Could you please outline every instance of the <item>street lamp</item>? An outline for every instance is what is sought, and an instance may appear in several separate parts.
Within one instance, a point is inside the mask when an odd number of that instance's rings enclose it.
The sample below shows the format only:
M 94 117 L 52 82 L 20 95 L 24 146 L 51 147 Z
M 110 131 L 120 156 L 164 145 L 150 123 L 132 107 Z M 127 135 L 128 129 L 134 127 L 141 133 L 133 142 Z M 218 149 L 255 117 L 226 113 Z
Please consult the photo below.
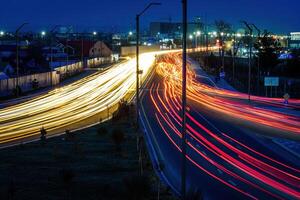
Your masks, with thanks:
M 252 38 L 253 30 L 250 26 L 246 21 L 242 21 L 248 29 L 250 34 L 249 35 L 250 39 L 249 44 L 249 59 L 248 66 L 249 64 L 248 69 L 248 101 L 250 101 L 250 97 L 251 85 L 251 67 L 252 51 Z
M 46 32 L 44 31 L 43 32 L 42 30 L 41 35 L 43 38 L 46 34 Z
M 4 31 L 0 31 L 0 36 L 4 36 L 5 32 L 4 34 Z
M 258 92 L 257 90 L 258 96 L 260 92 L 259 86 L 260 78 L 260 59 L 258 54 L 257 57 L 257 88 Z M 259 28 L 256 28 L 258 27 L 254 24 L 251 24 L 254 29 L 256 29 L 258 36 L 257 34 L 258 38 L 259 40 L 260 38 L 261 32 Z
M 182 54 L 182 133 L 181 148 L 182 152 L 181 157 L 182 155 L 181 178 L 181 196 L 183 200 L 187 199 L 186 198 L 186 79 L 187 79 L 186 75 L 187 61 L 187 0 L 182 0 L 182 21 L 183 27 L 182 32 L 183 30 L 182 47 L 183 47 Z
M 140 18 L 150 7 L 155 6 L 161 5 L 161 3 L 153 3 L 155 2 L 148 4 L 140 13 L 136 15 L 136 120 L 137 130 L 139 127 L 139 75 L 143 72 L 139 70 L 139 54 L 140 32 Z
M 198 47 L 198 38 L 201 34 L 200 30 L 199 32 L 198 30 L 196 33 L 195 31 L 195 36 L 196 50 Z M 201 37 L 200 39 L 199 37 L 200 41 L 199 43 L 201 43 Z
M 17 71 L 16 90 L 16 95 L 19 96 L 19 91 L 20 93 L 19 88 L 20 90 L 19 85 L 19 33 L 22 28 L 29 23 L 24 23 L 18 27 L 15 32 L 16 40 L 16 67 Z
M 93 35 L 96 36 L 97 34 L 96 30 L 95 32 L 94 30 Z
M 55 28 L 56 29 L 61 25 L 56 25 L 51 29 L 50 34 L 50 38 L 51 36 L 50 43 L 51 43 L 50 46 L 50 58 L 49 67 L 51 70 L 51 86 L 53 86 L 53 79 L 52 75 L 53 73 L 52 71 L 53 67 L 52 69 L 53 57 L 53 40 Z

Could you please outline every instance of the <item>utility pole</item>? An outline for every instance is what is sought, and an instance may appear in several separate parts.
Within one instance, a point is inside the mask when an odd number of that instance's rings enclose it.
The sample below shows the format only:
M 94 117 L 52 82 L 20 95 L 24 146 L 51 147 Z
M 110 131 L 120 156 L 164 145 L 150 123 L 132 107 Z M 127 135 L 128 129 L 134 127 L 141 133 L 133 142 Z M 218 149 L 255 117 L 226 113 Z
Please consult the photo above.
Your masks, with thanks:
M 183 200 L 187 199 L 186 198 L 186 79 L 187 79 L 186 75 L 186 71 L 187 65 L 186 67 L 187 61 L 187 0 L 182 0 L 182 21 L 183 33 L 182 44 L 183 48 L 182 57 L 182 142 L 181 146 L 182 152 L 182 156 L 181 177 L 181 196 Z
M 51 53 L 50 58 L 49 67 L 51 70 L 51 88 L 53 85 L 53 77 L 52 73 L 53 74 L 52 70 L 53 58 L 53 44 L 54 32 L 57 27 L 59 27 L 59 25 L 55 25 L 51 31 L 50 32 L 50 38 L 51 36 L 50 40 L 50 44 L 51 42 L 50 47 L 50 55 Z
M 252 38 L 253 30 L 250 26 L 246 21 L 242 21 L 242 23 L 244 23 L 247 28 L 248 28 L 250 36 L 249 37 L 250 41 L 249 39 L 249 55 L 248 70 L 248 101 L 252 100 L 251 99 L 250 97 L 251 89 L 251 67 L 252 51 Z
M 233 71 L 232 76 L 233 74 L 232 81 L 233 79 L 233 84 L 235 84 L 234 79 L 235 81 L 235 60 L 236 46 L 236 33 L 234 33 L 233 36 L 233 48 L 232 59 Z
M 139 128 L 139 75 L 143 72 L 139 70 L 139 52 L 140 34 L 140 17 L 151 7 L 157 5 L 161 5 L 161 3 L 150 3 L 140 13 L 136 15 L 136 121 L 137 131 Z
M 84 36 L 85 35 L 81 34 L 81 57 L 82 67 L 84 67 Z
M 29 23 L 24 23 L 20 26 L 19 26 L 15 32 L 16 40 L 16 67 L 17 73 L 16 88 L 16 95 L 19 96 L 20 89 L 19 82 L 19 32 L 24 26 L 28 24 Z
M 258 54 L 257 57 L 257 92 L 259 96 L 260 94 L 260 90 L 259 85 L 260 87 L 259 81 L 260 83 L 260 59 Z M 258 35 L 256 36 L 258 36 L 258 40 L 260 40 L 261 32 L 259 28 L 256 28 L 258 27 L 254 24 L 251 25 L 256 29 Z

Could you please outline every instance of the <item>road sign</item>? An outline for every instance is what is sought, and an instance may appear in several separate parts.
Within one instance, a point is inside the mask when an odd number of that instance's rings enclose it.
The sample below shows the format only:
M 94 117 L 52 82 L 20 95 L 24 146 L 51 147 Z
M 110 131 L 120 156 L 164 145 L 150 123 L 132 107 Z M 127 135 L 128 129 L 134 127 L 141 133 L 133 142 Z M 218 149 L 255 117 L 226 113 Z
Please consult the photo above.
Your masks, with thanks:
M 267 86 L 279 86 L 279 77 L 265 77 L 264 80 L 264 85 Z
M 225 78 L 225 72 L 220 72 L 220 78 Z

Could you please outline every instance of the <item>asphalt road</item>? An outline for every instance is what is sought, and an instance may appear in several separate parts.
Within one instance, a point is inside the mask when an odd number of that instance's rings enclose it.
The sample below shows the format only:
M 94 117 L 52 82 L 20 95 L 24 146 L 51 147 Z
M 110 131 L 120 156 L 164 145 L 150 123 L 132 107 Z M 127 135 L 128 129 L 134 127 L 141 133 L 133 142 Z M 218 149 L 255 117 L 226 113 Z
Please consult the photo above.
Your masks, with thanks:
M 188 94 L 187 136 L 187 191 L 199 190 L 206 199 L 300 199 L 300 161 L 283 148 L 274 148 L 270 144 L 272 138 L 282 137 L 299 141 L 299 116 L 274 111 L 278 106 L 279 99 L 258 99 L 249 105 L 241 93 L 239 97 L 228 91 L 218 90 L 212 92 L 202 84 L 190 83 L 195 85 L 190 87 Z M 176 194 L 180 194 L 181 181 L 181 120 L 180 95 L 178 91 L 180 84 L 180 77 L 176 70 L 177 61 L 170 62 L 176 55 L 162 61 L 165 65 L 157 66 L 156 73 L 150 81 L 145 85 L 141 103 L 141 109 L 140 114 L 147 144 L 153 162 L 158 174 L 164 182 L 170 186 Z M 198 90 L 194 93 L 194 87 L 201 87 L 202 92 Z M 205 96 L 209 101 L 204 100 L 200 98 Z M 164 68 L 163 74 L 160 67 Z M 298 107 L 295 103 L 295 111 Z M 264 107 L 267 103 L 269 108 Z
M 131 100 L 135 92 L 135 72 L 136 60 L 132 58 L 127 61 L 113 66 L 102 72 L 98 72 L 65 86 L 52 90 L 47 93 L 36 96 L 29 100 L 0 109 L 0 147 L 6 147 L 12 145 L 29 142 L 39 139 L 40 135 L 40 130 L 42 127 L 47 130 L 49 136 L 55 136 L 62 133 L 66 130 L 72 130 L 81 129 L 104 120 L 110 118 L 112 113 L 118 109 L 118 105 L 121 100 Z M 141 82 L 145 79 L 151 71 L 155 59 L 155 55 L 167 53 L 167 51 L 162 52 L 153 52 L 140 55 L 140 69 L 144 71 L 141 77 Z

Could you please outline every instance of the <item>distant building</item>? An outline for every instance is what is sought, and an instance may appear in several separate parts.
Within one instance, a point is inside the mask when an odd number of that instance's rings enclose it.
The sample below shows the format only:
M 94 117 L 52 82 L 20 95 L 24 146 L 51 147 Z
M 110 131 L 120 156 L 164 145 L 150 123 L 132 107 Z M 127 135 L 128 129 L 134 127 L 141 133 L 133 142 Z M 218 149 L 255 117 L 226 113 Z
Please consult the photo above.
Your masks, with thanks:
M 16 42 L 12 40 L 7 40 L 9 41 L 1 41 L 0 44 L 0 57 L 3 58 L 8 58 L 15 55 L 16 53 Z M 19 57 L 24 57 L 28 56 L 28 49 L 30 45 L 31 44 L 27 41 L 20 41 L 19 44 Z
M 182 32 L 182 23 L 176 22 L 151 22 L 150 25 L 150 36 L 155 37 L 166 37 L 177 38 L 181 38 Z M 201 31 L 201 24 L 198 22 L 192 22 L 188 23 L 188 34 L 193 34 L 194 32 Z
M 90 57 L 110 57 L 112 54 L 112 52 L 104 42 L 100 41 L 95 41 L 95 42 L 88 40 L 72 40 L 74 41 L 69 41 L 68 44 L 70 46 L 75 50 L 75 54 L 80 58 L 83 53 L 83 57 L 87 58 Z
M 300 32 L 293 32 L 291 33 L 290 34 L 289 47 L 295 49 L 299 49 L 300 47 Z

